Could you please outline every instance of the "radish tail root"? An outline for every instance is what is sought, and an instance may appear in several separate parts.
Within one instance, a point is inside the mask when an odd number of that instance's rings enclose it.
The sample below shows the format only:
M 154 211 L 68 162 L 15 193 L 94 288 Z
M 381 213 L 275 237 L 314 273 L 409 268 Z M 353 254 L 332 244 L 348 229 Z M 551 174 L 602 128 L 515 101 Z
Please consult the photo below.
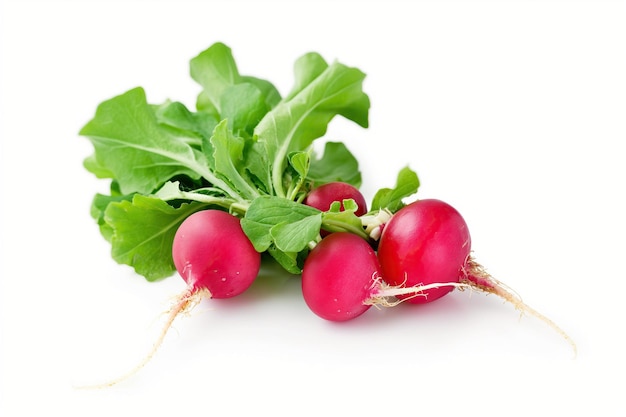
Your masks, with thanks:
M 211 298 L 211 293 L 205 289 L 196 290 L 198 289 L 189 288 L 179 295 L 167 313 L 167 318 L 162 330 L 157 339 L 154 343 L 151 349 L 141 362 L 129 371 L 116 379 L 100 384 L 77 387 L 84 389 L 95 389 L 111 387 L 126 380 L 139 372 L 144 366 L 150 362 L 162 344 L 168 332 L 172 326 L 176 318 L 181 314 L 188 312 L 204 298 Z
M 577 346 L 571 337 L 554 322 L 545 316 L 523 302 L 520 296 L 518 295 L 507 286 L 490 275 L 483 266 L 478 263 L 470 256 L 468 259 L 462 272 L 462 277 L 460 282 L 467 285 L 459 289 L 463 290 L 467 287 L 483 292 L 493 294 L 512 304 L 518 310 L 522 313 L 526 313 L 536 317 L 550 326 L 566 340 L 571 345 L 575 358 L 577 354 Z
M 448 282 L 425 284 L 420 284 L 408 287 L 403 283 L 396 286 L 389 285 L 379 278 L 375 278 L 372 288 L 372 295 L 363 303 L 377 307 L 394 307 L 410 299 L 418 297 L 427 297 L 427 290 L 446 287 L 450 287 L 462 289 L 467 288 L 472 288 L 473 285 L 461 282 Z M 407 297 L 397 298 L 399 296 L 405 296 Z

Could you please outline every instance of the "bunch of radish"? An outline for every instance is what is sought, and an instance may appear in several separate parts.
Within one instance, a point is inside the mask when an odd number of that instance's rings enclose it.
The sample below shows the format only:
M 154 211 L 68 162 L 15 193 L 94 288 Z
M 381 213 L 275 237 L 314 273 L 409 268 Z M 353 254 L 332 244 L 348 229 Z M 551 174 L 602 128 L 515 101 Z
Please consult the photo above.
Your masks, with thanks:
M 357 213 L 363 218 L 364 230 L 370 230 L 367 239 L 350 232 L 320 230 L 320 241 L 311 245 L 312 249 L 305 260 L 301 280 L 303 299 L 312 312 L 325 320 L 343 322 L 357 318 L 373 306 L 392 307 L 402 303 L 419 304 L 434 302 L 455 289 L 468 289 L 494 294 L 511 303 L 520 310 L 535 316 L 549 324 L 571 344 L 575 352 L 576 346 L 570 337 L 552 321 L 524 303 L 504 285 L 492 277 L 472 258 L 471 238 L 468 227 L 460 213 L 448 203 L 435 199 L 419 199 L 404 206 L 396 212 L 377 217 L 372 229 L 372 219 L 368 218 L 365 198 L 357 188 L 346 183 L 332 182 L 311 190 L 303 203 L 327 211 L 332 204 L 353 201 L 358 205 Z M 223 210 L 207 209 L 192 214 L 183 221 L 175 235 L 172 254 L 177 271 L 187 286 L 170 310 L 166 324 L 152 350 L 137 367 L 124 376 L 101 386 L 110 386 L 127 378 L 141 369 L 153 356 L 177 316 L 205 298 L 231 298 L 243 293 L 252 285 L 261 267 L 261 255 L 255 249 L 243 231 L 238 217 Z
M 359 189 L 361 178 L 357 160 L 342 142 L 326 142 L 323 155 L 318 158 L 313 149 L 313 141 L 324 136 L 330 119 L 338 115 L 367 128 L 370 102 L 362 87 L 364 72 L 336 61 L 329 65 L 318 53 L 307 53 L 294 65 L 295 87 L 283 97 L 269 81 L 239 74 L 229 47 L 218 42 L 191 60 L 191 76 L 202 86 L 194 111 L 171 99 L 157 106 L 148 102 L 144 89 L 137 87 L 99 104 L 94 117 L 79 132 L 94 144 L 94 154 L 86 158 L 83 166 L 97 177 L 111 180 L 110 194 L 96 194 L 90 211 L 105 238 L 111 243 L 113 259 L 130 266 L 150 282 L 178 273 L 187 285 L 170 308 L 164 328 L 150 353 L 129 373 L 100 387 L 114 385 L 138 371 L 153 357 L 176 318 L 205 298 L 232 298 L 248 290 L 258 275 L 264 258 L 270 259 L 301 279 L 303 300 L 313 313 L 326 320 L 342 322 L 358 318 L 373 306 L 387 307 L 434 302 L 457 288 L 497 295 L 522 311 L 546 321 L 576 349 L 574 342 L 556 324 L 528 306 L 473 259 L 469 228 L 460 213 L 452 206 L 437 199 L 418 199 L 405 204 L 405 198 L 415 193 L 420 184 L 416 173 L 406 167 L 399 172 L 396 187 L 378 190 L 369 206 Z
M 551 321 L 524 303 L 504 285 L 492 277 L 472 258 L 471 237 L 467 224 L 459 212 L 448 203 L 435 199 L 421 199 L 406 205 L 393 214 L 388 212 L 370 233 L 368 239 L 349 232 L 320 230 L 321 241 L 312 244 L 312 249 L 305 260 L 301 278 L 303 299 L 311 311 L 323 319 L 340 322 L 355 319 L 374 305 L 390 307 L 404 302 L 418 304 L 434 302 L 455 289 L 471 289 L 496 295 L 511 303 L 517 308 L 538 317 L 553 327 L 575 347 L 569 336 Z M 173 248 L 173 257 L 178 271 L 189 287 L 173 311 L 176 315 L 196 295 L 217 298 L 228 298 L 243 293 L 252 283 L 260 267 L 260 257 L 242 231 L 235 216 L 216 210 L 207 210 L 193 214 L 183 222 L 176 235 Z M 365 198 L 356 187 L 340 182 L 332 182 L 311 190 L 303 203 L 324 210 L 329 210 L 332 204 L 352 200 L 358 205 L 357 214 L 365 219 L 367 212 Z M 364 229 L 371 228 L 371 222 L 364 221 Z

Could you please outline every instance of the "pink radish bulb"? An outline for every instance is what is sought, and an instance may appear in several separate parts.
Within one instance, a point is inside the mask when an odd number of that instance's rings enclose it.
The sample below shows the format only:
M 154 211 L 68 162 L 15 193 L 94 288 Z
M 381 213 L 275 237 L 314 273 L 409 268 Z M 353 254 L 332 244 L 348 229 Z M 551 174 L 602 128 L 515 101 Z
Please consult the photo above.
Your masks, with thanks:
M 359 189 L 348 183 L 342 182 L 331 182 L 319 186 L 310 191 L 303 203 L 322 211 L 328 211 L 334 202 L 340 202 L 340 211 L 344 211 L 343 200 L 353 199 L 358 207 L 354 215 L 361 216 L 367 213 L 367 204 L 363 195 Z M 322 229 L 319 234 L 324 237 L 331 233 L 327 230 Z
M 211 298 L 229 298 L 240 294 L 249 288 L 258 274 L 260 268 L 261 256 L 255 249 L 241 228 L 239 219 L 231 214 L 217 210 L 204 210 L 191 215 L 182 223 L 174 238 L 172 251 L 174 264 L 178 272 L 192 290 L 209 290 Z
M 367 213 L 367 204 L 364 197 L 358 188 L 344 182 L 330 182 L 315 188 L 308 194 L 304 201 L 304 204 L 314 207 L 322 211 L 326 211 L 330 209 L 331 204 L 336 201 L 340 202 L 342 212 L 344 208 L 342 201 L 346 199 L 353 199 L 359 208 L 355 213 L 358 217 Z
M 397 286 L 402 285 L 407 287 L 440 283 L 455 283 L 461 280 L 463 270 L 471 250 L 471 238 L 466 222 L 457 210 L 445 202 L 434 199 L 424 199 L 407 205 L 394 214 L 384 227 L 379 243 L 378 252 L 382 275 L 388 284 Z M 453 290 L 454 286 L 442 286 L 424 291 L 424 296 L 416 297 L 409 295 L 397 296 L 411 303 L 428 303 L 440 298 Z
M 334 321 L 344 321 L 356 318 L 369 309 L 372 305 L 368 301 L 375 297 L 378 292 L 377 280 L 379 275 L 379 264 L 375 252 L 365 240 L 353 234 L 345 232 L 338 232 L 330 234 L 322 239 L 309 254 L 304 263 L 302 275 L 302 291 L 305 302 L 314 313 L 327 320 Z

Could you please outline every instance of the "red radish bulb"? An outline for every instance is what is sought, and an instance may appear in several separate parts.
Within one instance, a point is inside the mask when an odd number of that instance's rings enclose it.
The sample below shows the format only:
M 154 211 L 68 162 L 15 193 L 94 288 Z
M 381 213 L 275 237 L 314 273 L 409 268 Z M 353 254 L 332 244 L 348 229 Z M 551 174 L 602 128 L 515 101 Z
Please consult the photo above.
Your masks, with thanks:
M 407 287 L 440 283 L 460 282 L 461 272 L 471 251 L 471 237 L 466 223 L 458 211 L 443 201 L 432 199 L 424 199 L 407 205 L 394 214 L 384 227 L 378 246 L 378 255 L 381 265 L 381 271 L 385 281 L 391 285 L 403 285 Z M 398 296 L 412 303 L 428 303 L 440 298 L 455 288 L 451 286 L 444 286 L 425 291 L 423 296 L 417 298 L 410 295 Z
M 188 285 L 192 292 L 207 290 L 212 298 L 229 298 L 240 294 L 249 288 L 258 274 L 260 268 L 261 256 L 255 249 L 241 228 L 239 218 L 225 212 L 217 210 L 205 210 L 193 214 L 185 220 L 177 231 L 173 243 L 173 261 L 178 272 Z
M 317 315 L 327 320 L 334 321 L 345 321 L 358 317 L 372 306 L 366 302 L 375 296 L 378 291 L 376 286 L 379 275 L 379 264 L 376 254 L 369 244 L 359 236 L 345 232 L 336 232 L 328 235 L 321 240 L 308 255 L 303 266 L 302 279 L 302 290 L 304 299 L 309 308 Z
M 331 182 L 319 186 L 310 191 L 304 201 L 305 204 L 323 211 L 329 210 L 333 202 L 340 202 L 342 212 L 344 209 L 343 200 L 353 199 L 358 207 L 355 213 L 358 217 L 367 213 L 367 204 L 364 197 L 359 189 L 348 183 L 342 182 Z
M 319 186 L 310 191 L 303 203 L 322 211 L 328 211 L 334 202 L 340 202 L 340 211 L 344 211 L 343 200 L 353 199 L 357 205 L 356 216 L 361 216 L 367 213 L 367 204 L 364 197 L 358 188 L 348 183 L 342 182 L 331 182 Z M 331 232 L 322 228 L 319 234 L 323 237 L 327 236 Z

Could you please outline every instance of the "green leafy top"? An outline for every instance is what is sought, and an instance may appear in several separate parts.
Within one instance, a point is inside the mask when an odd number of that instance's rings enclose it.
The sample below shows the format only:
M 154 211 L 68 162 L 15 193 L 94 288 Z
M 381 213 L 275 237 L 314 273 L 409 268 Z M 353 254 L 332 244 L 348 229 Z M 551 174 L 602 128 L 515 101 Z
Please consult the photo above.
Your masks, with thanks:
M 99 178 L 111 179 L 111 195 L 95 195 L 91 215 L 97 220 L 103 235 L 112 244 L 112 256 L 117 261 L 131 266 L 150 281 L 170 276 L 174 271 L 171 255 L 172 240 L 177 228 L 187 216 L 196 211 L 208 208 L 223 209 L 242 217 L 242 227 L 259 252 L 268 252 L 288 271 L 298 273 L 310 243 L 316 240 L 323 224 L 364 234 L 354 213 L 322 212 L 300 204 L 312 186 L 334 181 L 343 181 L 360 187 L 361 177 L 356 159 L 342 142 L 327 142 L 321 157 L 314 155 L 312 143 L 324 136 L 331 119 L 339 115 L 363 127 L 368 127 L 369 98 L 362 90 L 365 73 L 337 62 L 329 64 L 317 53 L 305 54 L 295 62 L 293 88 L 284 98 L 269 81 L 240 74 L 230 49 L 222 43 L 216 43 L 191 60 L 190 75 L 202 88 L 197 98 L 195 112 L 176 100 L 157 105 L 148 103 L 144 89 L 137 87 L 103 102 L 97 108 L 94 116 L 79 132 L 93 143 L 94 153 L 84 160 L 85 168 Z M 407 168 L 401 172 L 395 189 L 381 190 L 374 199 L 373 210 L 399 207 L 403 197 L 418 189 L 417 176 Z

